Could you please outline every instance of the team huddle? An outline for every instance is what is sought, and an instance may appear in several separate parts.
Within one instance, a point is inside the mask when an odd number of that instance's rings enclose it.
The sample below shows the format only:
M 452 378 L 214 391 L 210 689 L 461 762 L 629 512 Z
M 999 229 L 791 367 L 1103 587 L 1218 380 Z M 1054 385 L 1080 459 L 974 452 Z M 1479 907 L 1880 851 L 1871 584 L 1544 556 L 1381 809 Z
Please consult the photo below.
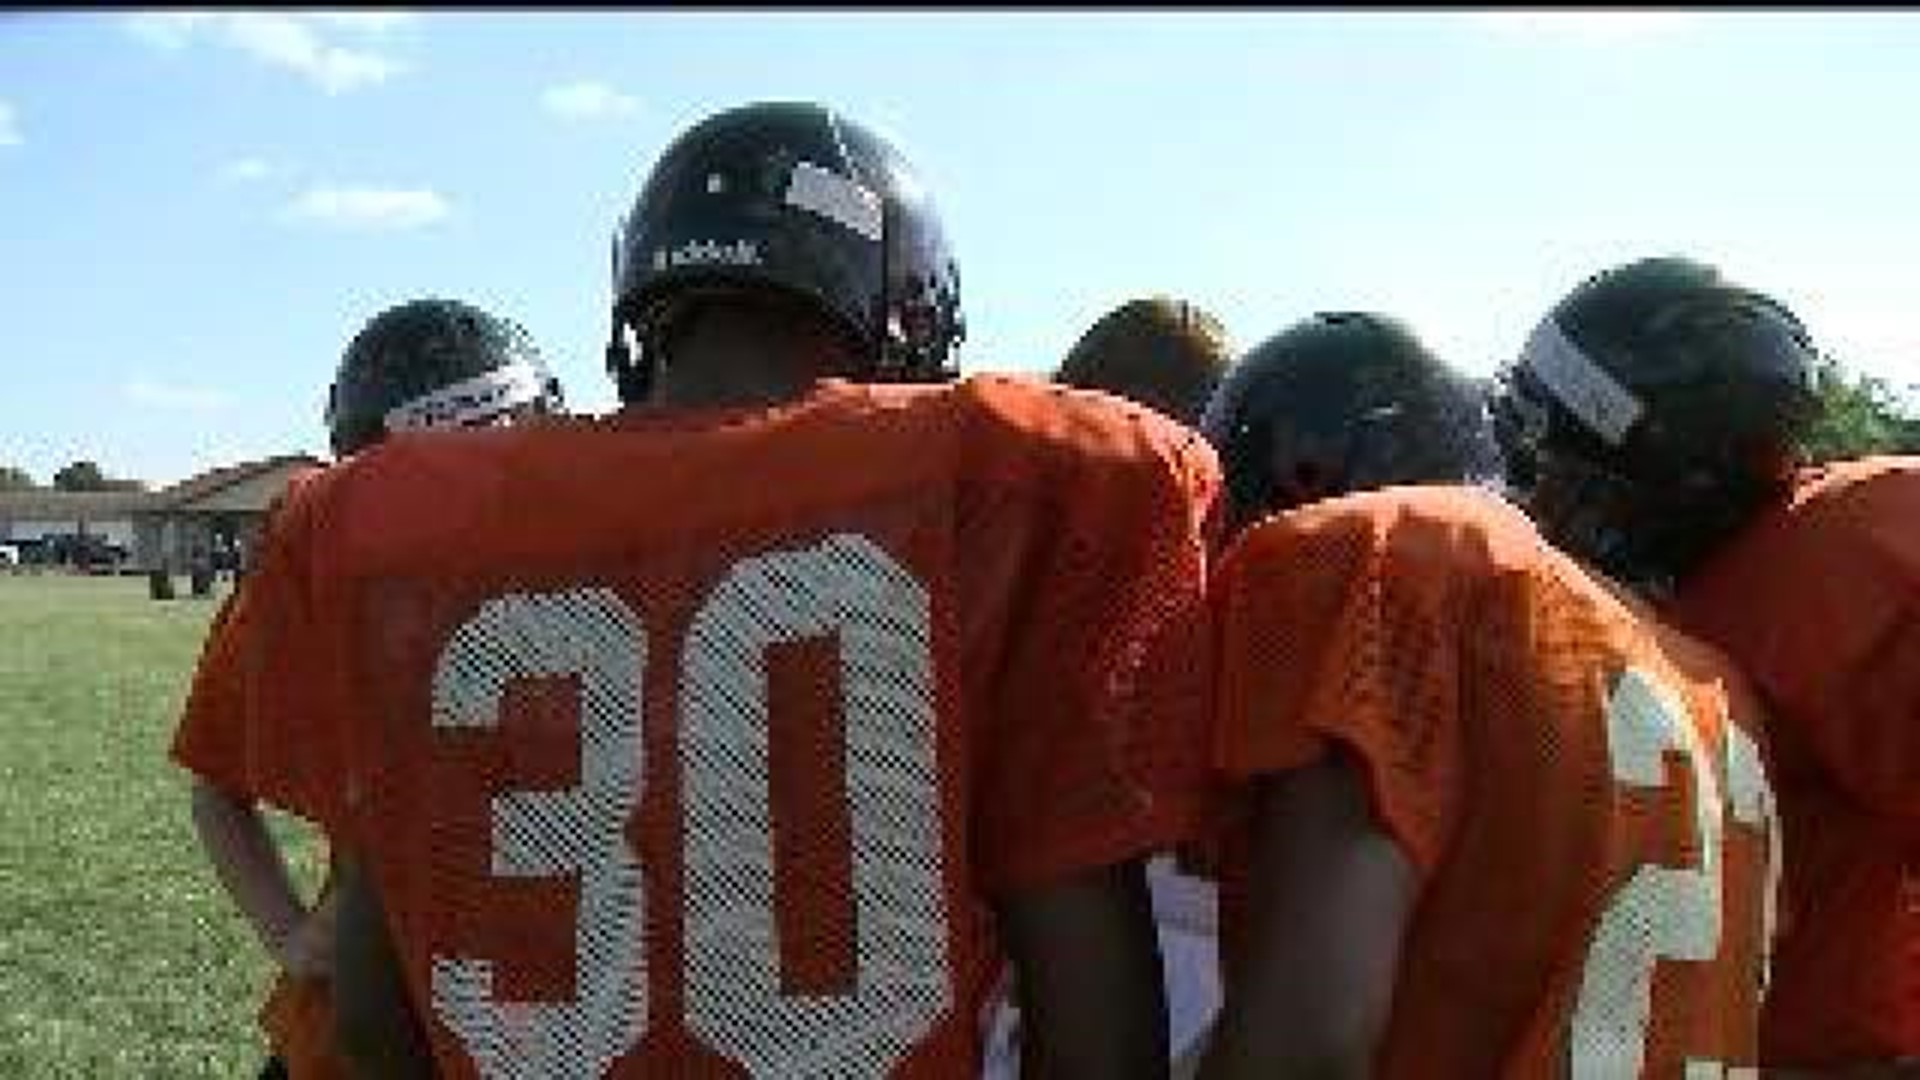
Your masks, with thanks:
M 1368 312 L 1316 314 L 1234 359 L 1216 321 L 1188 303 L 1131 303 L 1091 329 L 1050 380 L 960 373 L 960 278 L 926 189 L 893 145 L 820 105 L 759 103 L 709 116 L 666 148 L 614 238 L 609 369 L 622 405 L 607 416 L 572 416 L 532 341 L 511 321 L 455 300 L 410 301 L 373 317 L 345 349 L 326 413 L 337 461 L 291 484 L 208 637 L 174 744 L 210 861 L 281 971 L 260 1016 L 273 1051 L 262 1076 L 635 1077 L 1920 1077 L 1920 766 L 1920 460 L 1886 457 L 1809 468 L 1796 449 L 1819 413 L 1813 341 L 1786 307 L 1689 259 L 1652 258 L 1597 273 L 1557 303 L 1490 386 L 1450 369 L 1400 321 Z M 331 861 L 319 898 L 303 902 L 261 817 L 271 805 L 321 829 Z

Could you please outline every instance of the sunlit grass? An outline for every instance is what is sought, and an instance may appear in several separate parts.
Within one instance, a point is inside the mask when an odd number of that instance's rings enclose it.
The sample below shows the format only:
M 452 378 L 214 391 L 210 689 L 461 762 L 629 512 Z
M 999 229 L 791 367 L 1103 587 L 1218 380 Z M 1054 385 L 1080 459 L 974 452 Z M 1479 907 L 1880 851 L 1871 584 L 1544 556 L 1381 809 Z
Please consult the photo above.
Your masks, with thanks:
M 254 1018 L 270 979 L 271 966 L 226 898 L 194 837 L 187 809 L 185 775 L 165 755 L 216 598 L 151 602 L 143 579 L 0 575 L 0 1077 L 251 1077 L 265 1050 Z M 296 870 L 311 886 L 320 848 L 296 822 L 275 821 L 276 832 L 297 843 Z

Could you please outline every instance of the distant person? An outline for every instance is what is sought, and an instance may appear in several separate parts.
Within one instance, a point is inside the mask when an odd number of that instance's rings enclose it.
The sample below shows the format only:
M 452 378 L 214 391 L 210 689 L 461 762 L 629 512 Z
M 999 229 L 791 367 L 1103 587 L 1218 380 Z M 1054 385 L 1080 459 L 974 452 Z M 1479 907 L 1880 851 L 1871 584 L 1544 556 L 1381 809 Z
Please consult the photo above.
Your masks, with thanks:
M 229 579 L 237 582 L 238 562 L 238 549 L 234 541 L 223 535 L 216 538 L 213 556 L 213 569 L 217 578 L 221 575 L 227 575 Z
M 1208 399 L 1233 357 L 1226 330 L 1217 318 L 1191 302 L 1162 295 L 1128 301 L 1103 316 L 1080 337 L 1053 375 L 1055 383 L 1111 393 L 1157 410 L 1190 426 L 1197 424 Z
M 255 628 L 282 614 L 261 606 L 244 585 L 228 596 L 208 635 L 170 756 L 193 773 L 192 815 L 197 833 L 229 896 L 278 965 L 280 976 L 260 1016 L 273 1051 L 260 1076 L 303 1078 L 346 1075 L 333 1049 L 333 1019 L 329 991 L 335 899 L 331 873 L 312 906 L 302 903 L 258 806 L 267 802 L 315 821 L 311 803 L 290 790 L 288 779 L 306 769 L 302 745 L 264 742 L 259 725 L 247 721 L 244 676 L 254 662 Z M 565 408 L 560 388 L 524 331 L 509 321 L 459 301 L 433 299 L 403 303 L 371 318 L 348 345 L 330 391 L 325 417 L 335 456 L 344 461 L 395 432 L 500 423 Z M 295 478 L 289 492 L 311 478 L 311 472 Z
M 1786 306 L 1694 260 L 1660 257 L 1617 266 L 1586 281 L 1553 307 L 1504 377 L 1501 415 L 1514 483 L 1549 536 L 1664 608 L 1676 623 L 1726 651 L 1755 682 L 1770 706 L 1774 775 L 1784 830 L 1784 890 L 1760 1037 L 1767 1076 L 1920 1076 L 1920 528 L 1920 459 L 1896 455 L 1801 469 L 1798 447 L 1820 410 L 1813 379 L 1817 353 L 1806 328 Z
M 1662 625 L 1642 602 L 1563 555 L 1487 485 L 1500 473 L 1478 386 L 1440 362 L 1398 321 L 1358 312 L 1316 316 L 1258 347 L 1230 371 L 1204 421 L 1227 473 L 1237 537 L 1209 584 L 1217 636 L 1218 765 L 1244 785 L 1221 850 L 1226 1000 L 1202 1077 L 1671 1078 L 1751 1074 L 1767 936 L 1774 832 L 1756 708 L 1736 671 L 1715 652 Z
M 624 407 L 596 421 L 392 441 L 297 490 L 252 581 L 291 614 L 263 644 L 274 664 L 255 680 L 287 734 L 340 733 L 329 806 L 343 852 L 337 989 L 343 1046 L 386 1075 L 974 1077 L 980 1065 L 979 1018 L 998 970 L 1011 960 L 1031 1023 L 1025 1059 L 1029 1077 L 1159 1076 L 1166 1066 L 1160 974 L 1142 860 L 1191 829 L 1203 761 L 1191 733 L 1206 718 L 1201 525 L 1219 488 L 1211 450 L 1164 418 L 1028 379 L 954 376 L 962 327 L 958 272 L 925 189 L 898 151 L 855 120 L 814 104 L 766 103 L 716 113 L 679 135 L 658 158 L 617 239 L 610 364 Z
M 190 589 L 194 597 L 205 597 L 211 595 L 216 563 L 216 554 L 207 546 L 196 546 L 190 554 L 189 565 Z

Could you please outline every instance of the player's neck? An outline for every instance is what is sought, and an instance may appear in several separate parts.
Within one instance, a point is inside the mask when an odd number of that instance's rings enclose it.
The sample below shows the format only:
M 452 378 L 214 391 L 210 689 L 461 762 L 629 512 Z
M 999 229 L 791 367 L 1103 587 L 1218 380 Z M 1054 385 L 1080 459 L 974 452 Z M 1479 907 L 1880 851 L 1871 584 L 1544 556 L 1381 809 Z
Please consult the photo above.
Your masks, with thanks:
M 730 409 L 777 406 L 805 397 L 817 387 L 821 379 L 837 374 L 850 366 L 845 355 L 823 347 L 817 336 L 776 332 L 762 322 L 714 318 L 701 321 L 660 373 L 654 401 L 670 409 Z
M 796 378 L 780 379 L 753 378 L 741 380 L 719 379 L 698 379 L 679 384 L 664 381 L 653 402 L 661 408 L 678 411 L 729 411 L 773 407 L 793 402 L 805 397 L 817 387 L 817 380 Z

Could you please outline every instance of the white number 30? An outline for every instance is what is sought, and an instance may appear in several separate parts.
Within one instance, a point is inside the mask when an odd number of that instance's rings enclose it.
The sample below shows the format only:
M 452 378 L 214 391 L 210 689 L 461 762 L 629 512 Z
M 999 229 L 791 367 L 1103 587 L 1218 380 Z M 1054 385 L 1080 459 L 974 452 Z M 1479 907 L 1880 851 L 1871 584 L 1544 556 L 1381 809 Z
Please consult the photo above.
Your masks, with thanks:
M 691 1032 L 754 1075 L 884 1076 L 949 1006 L 928 598 L 911 574 L 865 537 L 838 534 L 808 548 L 770 553 L 734 564 L 695 614 L 683 649 L 677 730 L 683 798 L 686 1023 Z M 516 679 L 576 675 L 580 685 L 580 782 L 569 790 L 502 793 L 492 802 L 492 874 L 506 878 L 577 877 L 576 992 L 567 1002 L 519 1002 L 497 998 L 491 960 L 464 956 L 433 957 L 432 1007 L 488 1077 L 600 1076 L 634 1047 L 648 1026 L 644 899 L 640 866 L 624 835 L 645 783 L 641 714 L 647 638 L 640 616 L 607 588 L 494 597 L 453 633 L 434 674 L 433 723 L 444 728 L 496 728 L 503 691 Z M 850 994 L 791 996 L 780 993 L 770 807 L 766 648 L 828 632 L 838 635 L 852 848 L 856 981 Z
M 1699 866 L 1687 869 L 1642 863 L 1612 897 L 1601 918 L 1586 959 L 1571 1031 L 1569 1074 L 1576 1080 L 1642 1076 L 1648 1035 L 1654 967 L 1660 958 L 1700 963 L 1712 961 L 1722 947 L 1723 806 L 1735 821 L 1763 832 L 1769 857 L 1761 926 L 1734 928 L 1737 945 L 1756 949 L 1764 972 L 1772 924 L 1777 835 L 1773 799 L 1755 743 L 1731 720 L 1720 726 L 1724 737 L 1711 753 L 1671 692 L 1638 670 L 1628 669 L 1616 683 L 1607 705 L 1607 743 L 1614 781 L 1630 789 L 1655 790 L 1664 786 L 1664 756 L 1670 752 L 1682 755 L 1690 772 Z M 1715 1061 L 1687 1060 L 1686 1080 L 1742 1074 Z

